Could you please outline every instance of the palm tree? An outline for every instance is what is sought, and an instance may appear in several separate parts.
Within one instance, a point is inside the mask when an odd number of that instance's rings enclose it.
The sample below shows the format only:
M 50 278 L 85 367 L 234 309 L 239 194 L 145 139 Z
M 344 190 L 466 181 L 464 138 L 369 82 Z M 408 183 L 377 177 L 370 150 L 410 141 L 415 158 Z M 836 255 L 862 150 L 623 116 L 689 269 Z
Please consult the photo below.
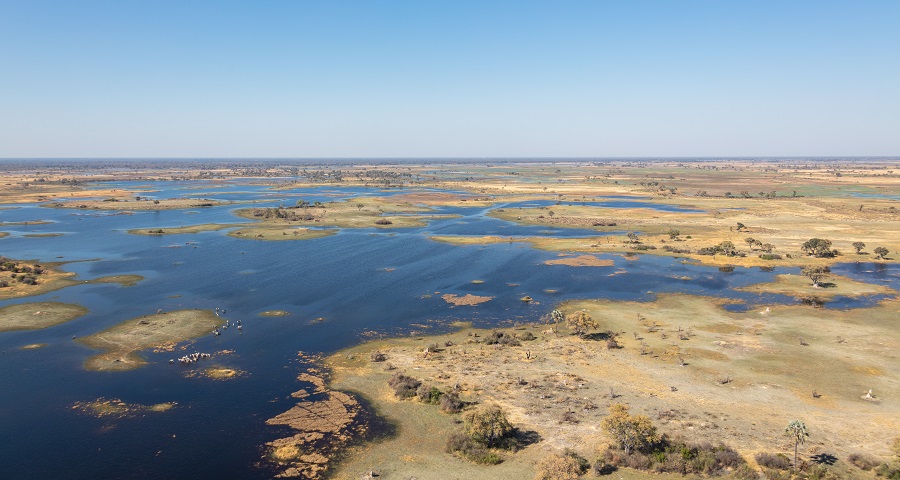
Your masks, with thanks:
M 798 446 L 804 443 L 809 436 L 807 428 L 803 422 L 799 420 L 793 420 L 786 426 L 784 433 L 788 437 L 794 442 L 794 465 L 797 466 Z

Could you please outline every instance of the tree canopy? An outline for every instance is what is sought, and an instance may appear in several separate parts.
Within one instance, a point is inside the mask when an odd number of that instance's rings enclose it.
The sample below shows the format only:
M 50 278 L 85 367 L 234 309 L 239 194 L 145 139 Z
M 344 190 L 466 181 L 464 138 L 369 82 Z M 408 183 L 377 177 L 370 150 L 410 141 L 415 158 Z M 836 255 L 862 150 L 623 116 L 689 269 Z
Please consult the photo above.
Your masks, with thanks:
M 489 404 L 469 412 L 465 414 L 464 418 L 466 434 L 474 440 L 488 447 L 492 447 L 496 441 L 512 433 L 513 427 L 508 420 L 504 411 L 497 405 Z
M 658 439 L 656 429 L 649 417 L 642 415 L 629 415 L 627 406 L 623 404 L 614 404 L 609 409 L 609 414 L 601 421 L 601 427 L 605 433 L 616 441 L 626 454 L 630 454 L 633 449 L 646 447 Z
M 831 249 L 832 242 L 830 240 L 818 238 L 811 238 L 801 246 L 801 250 L 806 254 L 821 258 L 828 258 L 836 256 L 836 251 Z

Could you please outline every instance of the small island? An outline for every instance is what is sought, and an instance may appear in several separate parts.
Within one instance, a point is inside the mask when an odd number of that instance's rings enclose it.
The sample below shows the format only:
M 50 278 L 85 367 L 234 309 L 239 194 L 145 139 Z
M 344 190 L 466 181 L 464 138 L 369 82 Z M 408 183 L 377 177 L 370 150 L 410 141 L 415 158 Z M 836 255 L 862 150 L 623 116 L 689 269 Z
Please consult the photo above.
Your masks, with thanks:
M 100 332 L 77 339 L 80 343 L 102 352 L 88 358 L 85 362 L 85 369 L 100 371 L 119 371 L 130 370 L 145 365 L 146 361 L 138 355 L 139 351 L 155 347 L 163 348 L 207 334 L 221 322 L 213 311 L 193 309 L 168 312 L 144 316 L 126 321 Z

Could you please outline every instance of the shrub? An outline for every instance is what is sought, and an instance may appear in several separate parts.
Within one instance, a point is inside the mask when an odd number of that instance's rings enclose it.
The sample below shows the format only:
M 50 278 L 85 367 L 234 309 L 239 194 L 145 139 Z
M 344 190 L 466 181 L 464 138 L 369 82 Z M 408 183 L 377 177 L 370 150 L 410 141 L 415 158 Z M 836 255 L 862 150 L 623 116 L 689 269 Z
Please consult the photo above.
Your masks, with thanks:
M 443 394 L 439 389 L 433 386 L 426 386 L 424 384 L 418 387 L 416 394 L 419 400 L 425 403 L 432 404 L 439 404 L 441 398 Z
M 455 454 L 475 463 L 486 465 L 495 465 L 502 462 L 502 458 L 495 453 L 490 451 L 467 435 L 457 433 L 451 435 L 448 439 L 445 450 L 449 453 Z
M 375 222 L 376 225 L 390 225 L 394 222 L 389 221 L 391 220 L 384 219 L 380 219 Z
M 762 467 L 771 468 L 781 470 L 788 470 L 791 466 L 791 462 L 789 458 L 783 454 L 774 454 L 763 452 L 755 454 L 755 461 Z
M 556 453 L 546 457 L 538 463 L 535 480 L 575 480 L 580 476 L 583 471 L 581 462 L 578 460 L 587 461 L 573 452 L 566 452 L 564 453 Z
M 0 280 L 0 288 L 5 288 L 9 286 L 9 285 L 8 281 L 4 280 Z
M 660 440 L 648 445 L 644 448 L 627 454 L 610 449 L 604 452 L 602 459 L 611 466 L 620 466 L 643 470 L 650 470 L 661 473 L 717 475 L 729 470 L 736 470 L 747 466 L 745 460 L 735 451 L 731 448 L 722 444 L 714 445 L 709 443 L 691 444 L 679 439 L 673 440 L 663 436 Z
M 766 253 L 764 254 L 760 254 L 759 257 L 760 258 L 764 260 L 778 260 L 782 259 L 782 256 L 778 254 Z
M 388 382 L 389 386 L 393 389 L 396 396 L 401 399 L 410 398 L 416 396 L 417 390 L 422 383 L 418 380 L 400 373 L 396 373 Z
M 528 331 L 522 333 L 517 335 L 517 339 L 524 341 L 530 341 L 536 339 L 536 336 L 532 333 Z
M 891 464 L 884 463 L 878 467 L 875 471 L 876 475 L 891 480 L 900 480 L 900 464 L 895 463 Z
M 490 335 L 484 339 L 484 343 L 488 345 L 500 344 L 506 346 L 519 346 L 520 342 L 515 338 L 503 332 L 499 331 L 492 331 Z
M 746 464 L 743 464 L 733 470 L 733 478 L 740 480 L 758 480 L 759 476 L 755 469 Z
M 385 361 L 387 357 L 386 356 L 385 354 L 379 351 L 376 351 L 371 353 L 370 358 L 372 362 L 381 362 Z
M 853 453 L 848 456 L 847 461 L 858 468 L 867 471 L 872 469 L 878 466 L 878 462 L 871 458 L 862 454 L 858 453 Z
M 463 404 L 459 397 L 457 393 L 453 392 L 449 392 L 441 396 L 439 403 L 441 410 L 447 413 L 458 413 L 462 410 Z

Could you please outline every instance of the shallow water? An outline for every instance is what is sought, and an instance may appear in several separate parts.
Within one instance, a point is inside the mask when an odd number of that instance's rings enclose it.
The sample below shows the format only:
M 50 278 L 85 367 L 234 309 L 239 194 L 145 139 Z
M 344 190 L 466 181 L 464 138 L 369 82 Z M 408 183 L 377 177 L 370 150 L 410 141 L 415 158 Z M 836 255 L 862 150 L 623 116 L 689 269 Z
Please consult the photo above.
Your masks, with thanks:
M 126 230 L 210 223 L 245 223 L 231 212 L 246 205 L 124 214 L 25 206 L 0 211 L 0 221 L 47 220 L 45 225 L 1 227 L 12 235 L 0 240 L 3 256 L 44 261 L 78 261 L 64 266 L 84 279 L 120 274 L 140 274 L 146 278 L 135 286 L 79 285 L 32 298 L 3 301 L 0 305 L 49 300 L 82 304 L 91 310 L 83 318 L 45 330 L 0 333 L 0 457 L 4 478 L 136 478 L 193 477 L 268 478 L 272 472 L 259 465 L 261 445 L 286 431 L 263 422 L 294 405 L 288 394 L 306 386 L 294 379 L 304 367 L 296 352 L 329 353 L 365 340 L 371 334 L 397 335 L 446 331 L 453 320 L 466 320 L 483 327 L 536 321 L 562 300 L 578 298 L 652 300 L 657 293 L 682 292 L 744 301 L 736 309 L 774 303 L 797 303 L 792 297 L 735 292 L 734 288 L 773 279 L 776 274 L 797 270 L 736 269 L 730 274 L 665 257 L 606 255 L 615 266 L 580 268 L 543 264 L 558 253 L 536 250 L 521 242 L 459 247 L 429 240 L 428 235 L 505 235 L 513 240 L 527 236 L 600 236 L 593 230 L 522 226 L 485 216 L 489 207 L 439 208 L 435 213 L 453 213 L 461 217 L 436 219 L 423 228 L 343 230 L 338 235 L 307 241 L 266 242 L 228 237 L 225 231 L 159 236 L 129 235 Z M 221 337 L 206 336 L 187 351 L 213 352 L 228 349 L 236 352 L 200 364 L 200 368 L 216 364 L 247 371 L 247 376 L 227 382 L 183 376 L 188 367 L 167 365 L 173 353 L 144 353 L 150 365 L 127 373 L 85 372 L 81 364 L 92 351 L 72 341 L 131 318 L 162 310 L 217 307 L 228 309 L 227 318 L 244 322 L 243 334 L 229 328 Z M 277 192 L 248 182 L 123 182 L 98 186 L 115 189 L 144 184 L 154 198 L 197 196 L 236 201 L 263 200 L 256 207 L 295 203 L 298 199 L 324 202 L 361 195 L 389 195 L 409 192 L 359 188 L 303 188 Z M 100 397 L 119 398 L 130 403 L 178 402 L 178 407 L 166 413 L 148 413 L 139 418 L 99 419 L 71 411 L 71 403 Z M 896 285 L 897 269 L 853 264 L 835 267 L 835 273 Z M 439 297 L 444 293 L 489 295 L 496 298 L 479 306 L 451 307 Z M 867 305 L 867 300 L 844 299 L 825 305 L 843 308 Z M 651 209 L 670 208 L 632 199 L 608 201 Z M 262 318 L 258 313 L 278 308 L 292 313 L 286 317 Z M 39 350 L 19 350 L 29 343 L 49 343 Z M 33 233 L 64 233 L 56 237 L 24 238 Z M 531 304 L 519 300 L 524 294 L 535 298 Z

